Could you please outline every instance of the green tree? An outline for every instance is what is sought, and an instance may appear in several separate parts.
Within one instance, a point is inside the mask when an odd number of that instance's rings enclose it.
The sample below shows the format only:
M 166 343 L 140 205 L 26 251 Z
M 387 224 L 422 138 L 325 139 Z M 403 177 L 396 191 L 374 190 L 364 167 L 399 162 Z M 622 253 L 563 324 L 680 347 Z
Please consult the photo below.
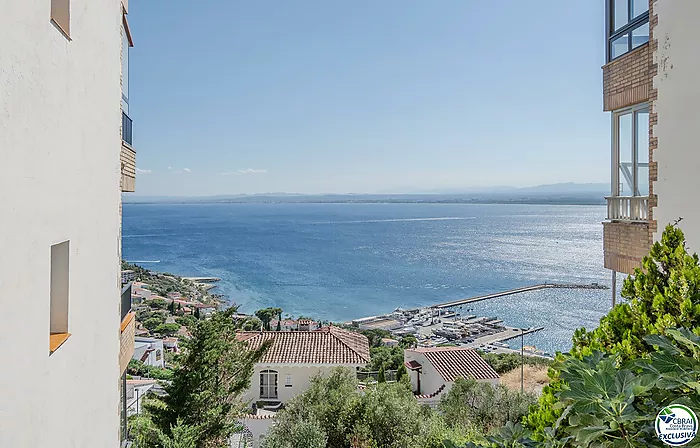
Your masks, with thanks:
M 380 367 L 380 368 L 378 372 L 377 381 L 379 383 L 384 383 L 386 382 L 386 378 L 384 366 Z
M 270 322 L 275 318 L 281 316 L 283 310 L 280 308 L 275 308 L 269 307 L 271 308 L 266 308 L 255 311 L 255 315 L 263 324 L 264 329 L 268 331 L 270 330 Z
M 171 301 L 168 306 L 168 311 L 169 309 L 170 314 L 175 314 L 175 302 L 173 301 Z
M 160 317 L 153 317 L 149 318 L 143 322 L 143 326 L 150 331 L 154 331 L 157 327 L 165 323 L 165 319 Z
M 154 332 L 159 334 L 163 336 L 170 336 L 176 333 L 180 329 L 180 325 L 176 323 L 165 323 L 157 326 L 154 330 Z
M 510 390 L 504 386 L 500 385 L 493 386 L 488 383 L 481 383 L 471 379 L 467 380 L 458 378 L 448 393 L 443 396 L 439 404 L 439 409 L 444 415 L 446 421 L 456 425 L 476 427 L 484 433 L 504 425 L 508 422 L 517 423 L 527 412 L 529 406 L 535 403 L 536 397 L 529 393 L 523 393 Z
M 144 405 L 156 428 L 169 437 L 173 436 L 172 428 L 179 424 L 197 428 L 196 435 L 196 447 L 216 447 L 225 446 L 229 437 L 238 427 L 234 417 L 244 409 L 239 397 L 249 386 L 255 364 L 269 347 L 269 343 L 264 344 L 257 350 L 249 350 L 246 344 L 236 340 L 236 328 L 232 318 L 235 308 L 231 308 L 225 311 L 214 313 L 211 319 L 198 321 L 191 329 L 192 337 L 182 341 L 183 345 L 183 353 L 177 359 L 179 366 L 173 373 L 172 381 L 163 385 L 166 395 L 160 398 L 156 402 Z
M 168 306 L 168 302 L 165 300 L 161 298 L 153 298 L 155 299 L 147 300 L 146 302 L 146 306 L 147 304 L 150 308 L 159 309 L 165 310 Z
M 279 332 L 281 331 L 281 319 L 278 319 L 277 322 L 276 331 Z
M 326 448 L 327 438 L 322 427 L 316 420 L 310 420 L 308 421 L 296 421 L 287 427 L 288 433 L 281 434 L 278 426 L 273 426 L 269 432 L 263 444 L 263 448 Z
M 599 327 L 591 331 L 580 329 L 574 333 L 572 354 L 580 358 L 596 351 L 617 355 L 620 363 L 647 356 L 651 349 L 644 341 L 645 336 L 664 333 L 666 328 L 683 327 L 689 328 L 696 333 L 700 332 L 700 267 L 697 254 L 688 254 L 683 233 L 676 225 L 668 225 L 662 234 L 661 240 L 654 243 L 648 256 L 644 257 L 641 269 L 636 269 L 635 274 L 624 281 L 621 294 L 625 301 L 616 305 L 610 312 L 601 319 Z M 553 426 L 561 412 L 556 405 L 556 394 L 564 390 L 557 369 L 550 369 L 550 387 L 545 387 L 538 406 L 533 408 L 525 420 L 526 425 L 541 435 L 544 428 Z
M 193 314 L 196 319 L 200 319 L 201 317 L 200 309 L 197 307 L 195 307 L 194 312 Z
M 512 353 L 484 353 L 480 355 L 497 373 L 501 374 L 506 373 L 521 366 L 522 359 L 520 354 Z M 523 359 L 526 365 L 541 366 L 548 366 L 552 364 L 553 360 L 539 357 L 527 356 Z
M 404 362 L 404 358 L 403 349 L 399 347 L 395 347 L 379 346 L 380 347 L 375 347 L 370 350 L 370 360 L 369 369 L 372 371 L 378 371 L 383 368 L 385 370 L 397 370 Z
M 414 348 L 417 346 L 418 342 L 417 338 L 415 336 L 411 335 L 405 335 L 400 339 L 399 343 L 400 347 L 405 349 L 408 348 Z
M 392 333 L 386 330 L 376 329 L 369 329 L 367 330 L 363 330 L 359 332 L 364 335 L 368 338 L 370 347 L 373 348 L 378 347 L 382 347 L 381 338 L 392 338 Z

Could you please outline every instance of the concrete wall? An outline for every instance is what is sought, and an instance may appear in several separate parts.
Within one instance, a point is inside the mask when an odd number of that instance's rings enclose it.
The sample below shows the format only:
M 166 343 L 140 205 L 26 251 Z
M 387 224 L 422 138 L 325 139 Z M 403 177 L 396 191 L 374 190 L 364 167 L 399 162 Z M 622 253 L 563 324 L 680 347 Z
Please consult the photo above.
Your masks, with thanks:
M 0 246 L 3 252 L 0 262 L 0 328 L 13 343 L 3 345 L 3 357 L 12 367 L 0 370 L 0 447 L 34 447 L 73 448 L 116 447 L 119 443 L 118 391 L 119 387 L 120 271 L 118 256 L 120 182 L 120 0 L 71 0 L 70 41 L 50 22 L 51 4 L 48 0 L 4 1 L 0 22 L 3 43 L 0 49 L 0 147 L 4 168 L 0 181 Z M 73 335 L 49 357 L 51 245 L 70 240 L 68 331 Z
M 680 227 L 684 230 L 690 249 L 700 253 L 700 209 L 697 205 L 696 195 L 700 189 L 700 147 L 698 143 L 698 124 L 700 120 L 700 94 L 698 46 L 700 42 L 697 32 L 697 18 L 700 13 L 700 3 L 696 0 L 656 0 L 652 6 L 658 21 L 653 31 L 653 37 L 656 41 L 654 60 L 657 67 L 653 82 L 657 97 L 652 110 L 657 120 L 652 128 L 653 159 L 657 164 L 658 179 L 653 183 L 653 191 L 658 197 L 653 213 L 657 226 L 654 236 L 657 240 L 666 225 L 683 216 Z
M 260 400 L 260 373 L 264 370 L 275 370 L 278 374 L 278 396 L 277 401 L 285 402 L 297 395 L 305 391 L 309 388 L 311 378 L 318 374 L 329 375 L 338 365 L 307 365 L 281 364 L 261 364 L 256 364 L 254 374 L 251 380 L 251 386 L 244 396 L 243 400 L 254 402 Z M 286 386 L 286 375 L 291 375 L 292 383 L 291 387 Z M 354 371 L 356 366 L 346 366 L 350 369 Z

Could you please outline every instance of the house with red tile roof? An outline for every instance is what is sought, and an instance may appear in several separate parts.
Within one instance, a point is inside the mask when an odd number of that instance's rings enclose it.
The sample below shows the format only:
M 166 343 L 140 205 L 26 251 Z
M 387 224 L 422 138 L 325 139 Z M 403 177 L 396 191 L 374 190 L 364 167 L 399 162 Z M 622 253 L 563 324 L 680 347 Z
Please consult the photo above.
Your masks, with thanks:
M 405 365 L 408 370 L 414 392 L 419 398 L 425 398 L 436 399 L 441 395 L 449 391 L 457 378 L 472 379 L 481 382 L 488 382 L 492 384 L 498 384 L 499 376 L 487 362 L 481 357 L 477 351 L 471 348 L 457 347 L 437 347 L 431 348 L 419 347 L 417 348 L 404 350 L 404 357 Z
M 370 360 L 369 340 L 363 335 L 333 326 L 328 326 L 312 331 L 287 331 L 239 332 L 237 338 L 241 341 L 245 341 L 251 349 L 257 348 L 267 341 L 272 341 L 272 345 L 256 366 L 250 389 L 244 396 L 245 400 L 283 403 L 309 388 L 311 378 L 318 374 L 327 374 L 337 367 L 345 367 L 355 370 L 366 365 Z

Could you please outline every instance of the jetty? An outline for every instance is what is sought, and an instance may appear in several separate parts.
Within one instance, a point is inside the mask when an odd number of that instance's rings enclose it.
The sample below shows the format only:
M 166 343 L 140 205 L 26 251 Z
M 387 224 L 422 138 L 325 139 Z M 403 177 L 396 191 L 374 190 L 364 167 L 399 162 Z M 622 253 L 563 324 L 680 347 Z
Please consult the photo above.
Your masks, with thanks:
M 431 307 L 434 308 L 444 309 L 472 303 L 495 298 L 517 294 L 525 292 L 547 289 L 608 289 L 608 286 L 596 283 L 586 284 L 569 284 L 547 283 L 517 288 L 513 289 L 484 295 L 456 300 L 437 304 Z
M 183 278 L 194 282 L 201 283 L 212 283 L 221 281 L 221 278 L 215 277 L 183 277 Z

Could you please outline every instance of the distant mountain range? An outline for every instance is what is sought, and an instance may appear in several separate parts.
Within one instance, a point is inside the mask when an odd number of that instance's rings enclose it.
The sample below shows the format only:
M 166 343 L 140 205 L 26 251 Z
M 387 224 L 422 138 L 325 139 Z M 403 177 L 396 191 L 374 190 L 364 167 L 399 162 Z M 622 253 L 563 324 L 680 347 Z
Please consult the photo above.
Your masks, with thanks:
M 272 193 L 241 195 L 225 195 L 192 197 L 142 196 L 123 195 L 124 203 L 457 203 L 542 204 L 596 205 L 605 203 L 604 197 L 609 194 L 610 185 L 599 183 L 559 183 L 529 187 L 497 187 L 451 190 L 436 190 L 423 193 L 397 194 L 320 194 L 316 195 L 289 193 Z

